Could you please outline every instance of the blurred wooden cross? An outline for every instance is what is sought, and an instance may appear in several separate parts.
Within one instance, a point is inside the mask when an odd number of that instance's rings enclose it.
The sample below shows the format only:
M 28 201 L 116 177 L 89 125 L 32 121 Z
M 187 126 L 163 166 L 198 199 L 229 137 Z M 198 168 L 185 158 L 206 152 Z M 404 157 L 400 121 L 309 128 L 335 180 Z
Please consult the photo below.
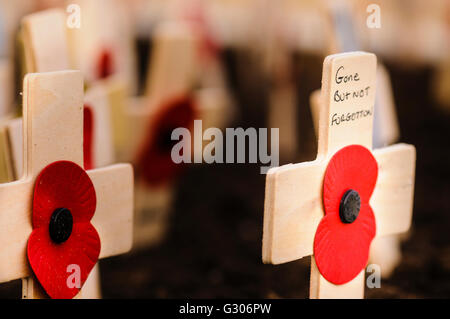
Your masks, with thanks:
M 325 60 L 322 81 L 322 100 L 320 113 L 318 154 L 316 161 L 297 164 L 291 164 L 271 169 L 267 174 L 264 219 L 263 248 L 263 259 L 264 263 L 281 264 L 311 255 L 311 275 L 310 298 L 362 298 L 364 293 L 364 270 L 368 260 L 370 244 L 373 238 L 406 231 L 411 225 L 415 163 L 415 149 L 412 145 L 399 144 L 372 151 L 372 136 L 373 110 L 375 102 L 376 56 L 362 51 L 328 56 Z

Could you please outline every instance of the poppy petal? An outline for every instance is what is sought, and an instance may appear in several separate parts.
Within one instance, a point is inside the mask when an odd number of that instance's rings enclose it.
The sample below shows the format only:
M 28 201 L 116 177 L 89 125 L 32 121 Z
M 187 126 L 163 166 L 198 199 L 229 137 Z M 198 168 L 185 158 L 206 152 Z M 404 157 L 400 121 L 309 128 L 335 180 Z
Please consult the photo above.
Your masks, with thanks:
M 66 299 L 73 298 L 78 293 L 98 259 L 100 251 L 100 239 L 98 234 L 94 227 L 89 223 L 77 223 L 73 225 L 72 233 L 67 241 L 61 244 L 55 244 L 50 238 L 48 229 L 44 227 L 34 229 L 28 241 L 27 251 L 29 262 L 38 280 L 46 292 L 51 298 L 62 299 Z
M 368 261 L 370 245 L 375 235 L 376 230 L 375 219 L 371 208 L 367 203 L 361 207 L 358 217 L 352 224 L 346 224 L 341 222 L 338 213 L 332 213 L 324 216 L 319 225 L 315 236 L 314 245 L 314 256 L 319 270 L 323 277 L 330 282 L 338 285 L 346 283 L 355 278 L 365 267 Z
M 171 157 L 171 151 L 173 146 L 179 142 L 171 140 L 172 131 L 177 128 L 186 128 L 191 130 L 193 126 L 195 115 L 195 109 L 193 101 L 189 96 L 181 96 L 170 101 L 163 107 L 158 115 L 149 124 L 149 130 L 138 157 L 137 164 L 137 168 L 139 173 L 149 185 L 161 185 L 175 178 L 183 167 L 183 165 L 175 163 Z
M 107 78 L 113 74 L 114 72 L 114 60 L 113 55 L 111 51 L 107 49 L 103 49 L 100 53 L 98 58 L 97 67 L 97 79 L 103 79 Z
M 356 190 L 361 198 L 361 203 L 368 203 L 375 187 L 378 174 L 378 165 L 372 153 L 365 147 L 358 145 L 350 145 L 339 150 L 331 159 L 327 167 L 324 179 L 323 194 L 323 199 L 325 214 L 331 212 L 335 212 L 339 210 L 340 201 L 345 192 L 350 189 Z
M 93 127 L 94 123 L 93 114 L 92 108 L 88 105 L 84 106 L 83 129 L 83 145 L 84 167 L 85 170 L 89 170 L 94 168 L 93 149 Z
M 323 189 L 323 201 L 325 214 L 318 227 L 314 241 L 314 254 L 318 268 L 323 277 L 334 284 L 343 284 L 355 278 L 367 264 L 370 245 L 376 233 L 375 217 L 369 203 L 372 194 L 377 181 L 378 171 L 378 164 L 370 151 L 361 145 L 350 145 L 336 152 L 329 162 L 325 173 Z M 359 194 L 361 201 L 361 206 L 358 217 L 351 223 L 343 223 L 339 215 L 339 209 L 342 196 L 350 189 L 355 190 Z
M 37 178 L 34 191 L 33 206 L 33 217 L 32 215 L 33 228 L 43 227 L 48 228 L 51 216 L 56 209 L 61 208 L 68 208 L 72 214 L 74 223 L 89 222 L 95 213 L 96 205 L 96 198 L 95 189 L 92 182 L 86 172 L 79 166 L 73 162 L 65 161 L 59 161 L 51 164 L 44 168 Z

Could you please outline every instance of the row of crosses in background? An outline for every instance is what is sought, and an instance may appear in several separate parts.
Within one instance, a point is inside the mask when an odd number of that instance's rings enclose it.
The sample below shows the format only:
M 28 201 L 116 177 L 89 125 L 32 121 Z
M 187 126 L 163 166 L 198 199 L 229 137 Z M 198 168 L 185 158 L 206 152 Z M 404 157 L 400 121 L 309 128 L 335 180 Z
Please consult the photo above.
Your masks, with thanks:
M 99 81 L 92 77 L 95 72 L 87 70 L 90 81 L 88 95 L 96 88 L 97 93 L 102 86 L 109 92 L 110 109 L 102 108 L 103 115 L 94 114 L 94 129 L 99 132 L 108 131 L 108 119 L 111 112 L 114 144 L 117 159 L 133 162 L 137 168 L 136 202 L 135 247 L 145 247 L 160 240 L 167 223 L 167 211 L 170 206 L 171 193 L 173 188 L 171 182 L 179 171 L 178 166 L 173 164 L 170 157 L 170 130 L 178 126 L 188 126 L 194 115 L 203 120 L 204 127 L 213 126 L 224 127 L 228 117 L 229 101 L 214 48 L 207 45 L 205 37 L 206 27 L 195 21 L 189 22 L 194 18 L 181 16 L 181 18 L 162 24 L 155 29 L 153 37 L 154 47 L 148 74 L 146 96 L 128 99 L 123 78 L 115 74 Z M 34 47 L 32 52 L 40 52 L 40 59 L 43 64 L 49 63 L 55 66 L 55 60 L 63 59 L 62 65 L 68 65 L 67 43 L 64 39 L 63 11 L 59 10 L 50 10 L 33 15 L 35 20 L 40 21 L 40 26 L 36 23 L 25 32 L 26 38 L 34 38 Z M 104 35 L 99 37 L 97 47 L 110 47 L 105 53 L 113 61 L 121 54 L 112 48 L 127 46 L 131 40 L 123 37 L 119 39 Z M 87 44 L 81 44 L 85 28 L 80 30 L 71 30 L 70 37 L 74 43 L 69 47 L 90 47 L 96 32 L 89 32 Z M 97 137 L 93 142 L 99 147 L 94 147 L 94 159 L 98 158 L 97 153 L 103 157 L 110 152 L 109 139 Z M 56 34 L 47 41 L 39 40 L 44 28 L 52 30 Z M 98 3 L 95 5 L 90 2 L 78 1 L 84 12 L 89 12 L 90 6 L 94 6 L 99 13 Z M 204 70 L 214 70 L 213 74 L 203 72 L 199 78 L 205 83 L 198 83 L 197 69 Z M 109 32 L 98 31 L 101 34 L 115 34 L 111 25 L 107 24 Z M 79 65 L 96 65 L 92 60 Z M 31 60 L 39 58 L 29 54 Z M 98 51 L 93 57 L 102 56 Z
M 398 144 L 372 151 L 373 114 L 375 102 L 376 55 L 360 52 L 329 55 L 324 62 L 320 103 L 320 117 L 318 125 L 318 153 L 316 161 L 297 164 L 291 164 L 271 169 L 267 174 L 264 216 L 263 247 L 263 262 L 281 264 L 311 255 L 311 275 L 310 298 L 361 298 L 364 294 L 364 271 L 368 261 L 370 245 L 374 238 L 404 232 L 409 229 L 411 223 L 415 166 L 415 149 L 412 145 Z
M 125 96 L 123 86 L 113 78 L 108 79 L 103 78 L 93 82 L 89 82 L 85 100 L 84 117 L 84 164 L 86 169 L 89 165 L 103 166 L 111 163 L 114 157 L 111 153 L 110 140 L 101 137 L 107 137 L 111 135 L 109 123 L 110 111 L 113 115 L 113 123 L 117 125 L 117 112 L 121 117 L 127 108 L 122 98 Z M 70 69 L 69 45 L 66 36 L 65 23 L 65 14 L 60 10 L 52 10 L 28 16 L 23 20 L 22 31 L 22 40 L 25 51 L 25 58 L 26 72 L 43 72 Z M 151 64 L 158 75 L 148 83 L 157 83 L 158 88 L 169 91 L 166 98 L 178 98 L 174 91 L 169 92 L 178 85 L 185 86 L 187 92 L 193 84 L 192 78 L 185 78 L 183 72 L 178 73 L 169 67 L 181 55 L 186 52 L 188 57 L 185 66 L 193 71 L 197 50 L 196 45 L 198 41 L 193 34 L 182 29 L 181 25 L 174 28 L 175 23 L 169 28 L 164 27 L 161 38 L 156 41 L 157 46 L 164 49 L 155 50 L 155 54 L 161 61 Z M 226 103 L 220 102 L 226 100 L 224 88 L 206 87 L 197 93 L 199 104 L 198 110 L 207 124 L 213 125 L 221 122 Z M 4 129 L 11 145 L 10 156 L 15 158 L 16 176 L 20 176 L 22 156 L 19 145 L 21 137 L 20 130 L 22 126 L 21 119 L 17 119 L 6 124 Z M 148 107 L 134 110 L 141 116 L 139 123 L 146 122 L 147 113 L 163 113 L 170 109 L 178 110 L 180 105 L 165 101 L 163 105 L 155 105 L 151 111 Z M 85 287 L 83 296 L 88 298 L 99 297 L 99 283 L 92 279 L 92 288 Z M 159 117 L 151 123 L 151 131 L 155 131 L 154 126 L 164 121 Z M 24 291 L 33 286 L 27 280 L 24 286 Z M 156 90 L 152 96 L 156 97 L 162 90 Z M 119 122 L 127 121 L 129 117 L 119 118 Z M 222 114 L 215 114 L 218 107 L 222 109 Z M 166 86 L 161 87 L 162 79 L 166 79 Z M 183 126 L 184 123 L 169 123 Z M 139 138 L 131 133 L 129 137 Z M 169 115 L 177 115 L 172 110 Z M 118 153 L 123 155 L 119 146 Z M 188 43 L 188 49 L 182 45 Z M 165 46 L 160 42 L 171 44 Z M 187 106 L 183 101 L 182 108 Z M 170 161 L 166 156 L 163 160 Z M 48 36 L 42 38 L 43 33 Z M 182 95 L 189 95 L 181 91 Z M 189 100 L 183 97 L 182 101 Z M 218 119 L 213 118 L 218 115 Z M 140 163 L 144 165 L 149 163 Z
M 133 201 L 133 176 L 131 166 L 127 165 L 117 170 L 113 168 L 111 178 L 118 177 L 117 185 L 98 188 L 85 173 L 80 175 L 79 188 L 82 201 L 89 200 L 91 207 L 80 209 L 76 204 L 77 199 L 58 194 L 61 199 L 53 198 L 54 201 L 66 199 L 68 207 L 59 207 L 44 224 L 54 223 L 53 231 L 61 232 L 58 225 L 71 224 L 63 239 L 53 238 L 49 227 L 51 243 L 42 248 L 47 250 L 43 257 L 32 247 L 33 243 L 42 242 L 42 238 L 33 232 L 36 239 L 29 239 L 28 254 L 34 276 L 23 280 L 23 298 L 36 298 L 45 296 L 44 290 L 50 297 L 62 298 L 73 297 L 79 290 L 79 286 L 70 289 L 66 282 L 63 286 L 63 279 L 70 276 L 68 265 L 79 265 L 80 284 L 84 284 L 90 272 L 89 280 L 83 288 L 83 293 L 77 296 L 87 298 L 98 298 L 100 293 L 96 263 L 99 254 L 104 257 L 126 252 L 131 248 Z M 82 77 L 78 76 L 65 82 L 73 88 L 73 92 L 63 92 L 64 98 L 74 103 L 70 108 L 77 107 L 64 116 L 76 115 L 72 119 L 72 125 L 82 118 L 81 126 L 70 126 L 76 131 L 71 138 L 65 136 L 54 155 L 49 148 L 48 159 L 60 158 L 66 162 L 56 163 L 50 170 L 56 168 L 63 175 L 76 173 L 73 163 L 77 164 L 79 172 L 90 169 L 95 166 L 104 167 L 112 163 L 112 145 L 104 137 L 110 135 L 106 122 L 108 108 L 105 94 L 100 88 L 89 90 L 86 99 L 93 107 L 85 107 L 80 117 L 77 98 L 83 95 Z M 25 48 L 26 63 L 25 72 L 43 72 L 70 69 L 68 49 L 65 28 L 65 16 L 55 12 L 49 15 L 33 15 L 24 19 L 21 39 Z M 23 139 L 32 140 L 31 136 L 22 134 L 22 130 L 28 133 L 27 122 L 24 126 L 21 118 L 3 121 L 1 130 L 2 146 L 2 160 L 8 164 L 2 174 L 2 179 L 10 180 L 14 178 L 28 183 L 20 183 L 23 190 L 37 178 L 37 172 L 27 168 L 31 159 L 27 148 L 23 146 Z M 103 197 L 106 192 L 119 188 L 122 182 L 127 188 L 116 213 L 110 216 L 119 222 L 109 221 L 99 211 L 112 208 L 109 203 L 101 203 L 101 201 L 110 201 L 109 196 Z M 33 209 L 33 213 L 39 214 L 39 209 L 34 206 L 29 208 L 26 204 L 38 205 L 37 199 L 41 196 L 57 196 L 43 193 L 37 189 L 24 192 L 23 196 L 32 195 L 34 200 L 24 198 L 24 212 L 19 215 L 24 216 Z M 1 279 L 10 280 L 18 273 L 33 274 L 26 266 L 26 262 L 18 260 L 15 265 L 21 265 L 21 269 L 17 267 Z M 98 224 L 99 238 L 95 229 L 88 223 L 95 211 L 100 215 Z M 52 248 L 57 240 L 61 242 L 59 246 L 61 256 L 66 258 L 57 263 Z M 81 151 L 83 162 L 79 161 L 79 150 L 62 157 L 63 150 L 71 150 L 70 142 L 74 142 L 73 148 L 82 147 Z M 15 248 L 20 249 L 23 238 L 18 237 L 24 233 L 19 230 L 19 234 L 16 238 Z M 47 136 L 49 141 L 60 140 L 57 128 L 54 128 L 55 136 Z M 47 262 L 55 271 L 39 266 L 40 261 Z M 60 183 L 60 187 L 76 194 L 76 190 L 71 189 L 66 185 Z M 44 291 L 36 284 L 34 274 L 43 287 Z M 55 113 L 52 109 L 47 110 L 41 107 L 41 112 Z M 41 98 L 43 93 L 34 92 L 37 100 Z M 33 227 L 42 226 L 34 218 Z M 61 107 L 62 114 L 65 104 L 60 106 L 56 104 L 52 108 Z M 24 102 L 23 114 L 27 114 L 27 106 Z M 89 255 L 79 253 L 79 249 L 84 249 Z M 46 153 L 46 148 L 39 148 L 41 153 Z M 57 90 L 50 86 L 48 93 Z M 27 224 L 21 220 L 25 232 Z M 49 279 L 54 276 L 58 278 L 53 282 Z M 81 129 L 81 145 L 78 134 Z M 103 245 L 100 254 L 100 238 Z M 61 118 L 61 123 L 65 122 L 67 118 Z M 47 176 L 43 172 L 38 178 Z M 111 146 L 111 152 L 104 148 Z M 76 92 L 80 87 L 81 78 L 81 92 Z M 79 244 L 74 243 L 77 236 Z M 117 245 L 116 240 L 124 242 Z M 77 260 L 72 254 L 79 255 Z M 40 42 L 36 38 L 46 39 Z M 51 36 L 42 35 L 50 32 Z M 40 158 L 41 164 L 46 159 Z M 110 179 L 102 182 L 111 183 Z M 104 179 L 102 172 L 99 178 Z M 52 55 L 47 53 L 53 49 Z M 48 187 L 53 187 L 47 181 Z M 88 196 L 82 193 L 87 191 Z
M 136 78 L 129 64 L 135 61 L 132 35 L 130 28 L 131 18 L 127 2 L 117 0 L 76 0 L 83 14 L 83 23 L 80 29 L 69 29 L 69 37 L 76 68 L 81 68 L 90 87 L 94 83 L 107 89 L 110 107 L 102 116 L 94 116 L 95 121 L 106 118 L 111 122 L 113 145 L 116 159 L 133 163 L 136 169 L 136 187 L 135 206 L 136 212 L 134 238 L 135 248 L 144 248 L 161 241 L 167 227 L 169 210 L 171 205 L 174 182 L 179 175 L 181 166 L 173 163 L 169 154 L 172 144 L 170 133 L 176 127 L 192 127 L 194 117 L 203 121 L 204 127 L 224 127 L 229 118 L 230 100 L 224 81 L 216 46 L 203 19 L 203 6 L 190 6 L 191 2 L 187 2 L 168 15 L 167 20 L 158 24 L 153 32 L 153 46 L 148 70 L 144 96 L 130 97 L 130 93 L 136 93 Z M 43 56 L 50 62 L 59 57 L 51 47 L 66 50 L 61 42 L 52 37 L 47 40 L 41 40 L 42 30 L 33 29 L 36 45 L 45 48 Z M 64 16 L 60 9 L 58 13 L 50 11 L 39 13 L 43 20 L 50 14 Z M 97 138 L 93 142 L 101 141 L 99 146 L 108 147 L 103 139 Z M 94 123 L 94 129 L 99 128 L 99 123 Z M 150 39 L 150 29 L 145 34 Z M 110 121 L 107 113 L 111 113 Z
M 41 72 L 70 69 L 67 33 L 65 26 L 66 18 L 63 12 L 58 10 L 54 10 L 42 13 L 30 15 L 23 20 L 21 40 L 25 50 L 24 73 Z M 103 167 L 113 163 L 114 159 L 113 146 L 111 138 L 109 95 L 117 88 L 124 89 L 119 85 L 113 86 L 106 84 L 91 82 L 85 97 L 84 120 L 84 168 Z M 3 180 L 19 179 L 23 174 L 22 166 L 23 162 L 22 141 L 22 118 L 4 121 L 1 128 L 2 148 L 2 173 Z M 83 289 L 83 298 L 97 298 L 101 297 L 98 267 L 94 267 Z M 32 286 L 29 284 L 24 286 L 24 295 L 31 295 L 25 292 L 26 288 Z

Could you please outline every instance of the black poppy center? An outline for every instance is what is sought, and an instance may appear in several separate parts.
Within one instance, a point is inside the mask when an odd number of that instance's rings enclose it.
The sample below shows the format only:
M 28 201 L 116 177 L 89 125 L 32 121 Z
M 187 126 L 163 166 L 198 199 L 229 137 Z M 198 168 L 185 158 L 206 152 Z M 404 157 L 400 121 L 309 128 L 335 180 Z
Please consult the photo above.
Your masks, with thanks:
M 50 220 L 49 227 L 49 231 L 52 241 L 58 244 L 65 242 L 70 236 L 72 231 L 73 223 L 73 218 L 71 213 L 69 209 L 65 208 L 57 208 L 53 213 Z
M 339 213 L 341 221 L 348 224 L 353 223 L 359 215 L 361 204 L 361 200 L 359 195 L 357 191 L 351 189 L 346 191 L 344 195 L 342 196 L 339 209 Z

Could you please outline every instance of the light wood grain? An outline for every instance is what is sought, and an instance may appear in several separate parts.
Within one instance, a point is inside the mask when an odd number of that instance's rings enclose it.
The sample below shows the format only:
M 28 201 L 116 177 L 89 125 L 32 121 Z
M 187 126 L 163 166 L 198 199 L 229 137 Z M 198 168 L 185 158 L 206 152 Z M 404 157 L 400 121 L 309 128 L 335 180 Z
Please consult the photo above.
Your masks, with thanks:
M 335 285 L 329 282 L 321 276 L 316 264 L 313 255 L 311 258 L 311 267 L 310 290 L 310 299 L 360 299 L 364 297 L 364 284 L 365 276 L 364 274 L 365 270 L 363 270 L 351 281 L 345 284 L 341 285 Z
M 379 169 L 378 177 L 376 186 L 370 202 L 374 212 L 377 226 L 377 236 L 380 236 L 403 233 L 409 229 L 412 221 L 413 199 L 415 172 L 415 168 L 416 152 L 414 146 L 405 144 L 395 144 L 395 145 L 374 151 L 374 155 L 378 163 Z
M 155 45 L 149 66 L 146 95 L 154 101 L 153 104 L 157 104 L 169 97 L 176 96 L 191 90 L 195 80 L 198 57 L 198 39 L 188 26 L 181 22 L 163 22 L 154 33 L 154 41 Z
M 91 108 L 93 116 L 93 145 L 92 149 L 93 155 L 94 167 L 103 167 L 111 164 L 115 162 L 115 154 L 113 140 L 112 120 L 109 88 L 102 83 L 97 83 L 92 86 L 86 91 L 84 100 L 85 104 Z
M 320 112 L 318 151 L 318 157 L 323 156 L 331 156 L 338 150 L 345 146 L 352 144 L 359 144 L 371 150 L 372 146 L 373 109 L 375 104 L 376 68 L 376 56 L 369 53 L 352 52 L 327 56 L 324 62 L 322 81 L 322 97 L 323 105 Z M 359 92 L 369 87 L 368 94 L 356 101 L 352 99 L 342 102 L 335 102 L 334 97 L 334 92 Z M 372 115 L 352 121 L 341 122 L 339 125 L 333 124 L 333 117 L 336 113 L 338 116 L 357 113 L 363 110 L 368 110 L 372 112 Z M 337 84 L 335 80 L 336 76 L 347 75 L 355 75 L 357 72 L 361 80 L 357 82 L 350 82 L 347 84 Z M 338 69 L 343 70 L 337 74 Z
M 12 111 L 14 86 L 13 73 L 13 64 L 9 59 L 0 57 L 0 116 L 6 116 Z
M 64 11 L 60 9 L 51 9 L 26 16 L 22 21 L 22 31 L 25 53 L 26 69 L 30 72 L 46 72 L 64 70 L 70 69 L 69 47 L 68 46 L 66 28 L 65 29 L 66 17 Z

